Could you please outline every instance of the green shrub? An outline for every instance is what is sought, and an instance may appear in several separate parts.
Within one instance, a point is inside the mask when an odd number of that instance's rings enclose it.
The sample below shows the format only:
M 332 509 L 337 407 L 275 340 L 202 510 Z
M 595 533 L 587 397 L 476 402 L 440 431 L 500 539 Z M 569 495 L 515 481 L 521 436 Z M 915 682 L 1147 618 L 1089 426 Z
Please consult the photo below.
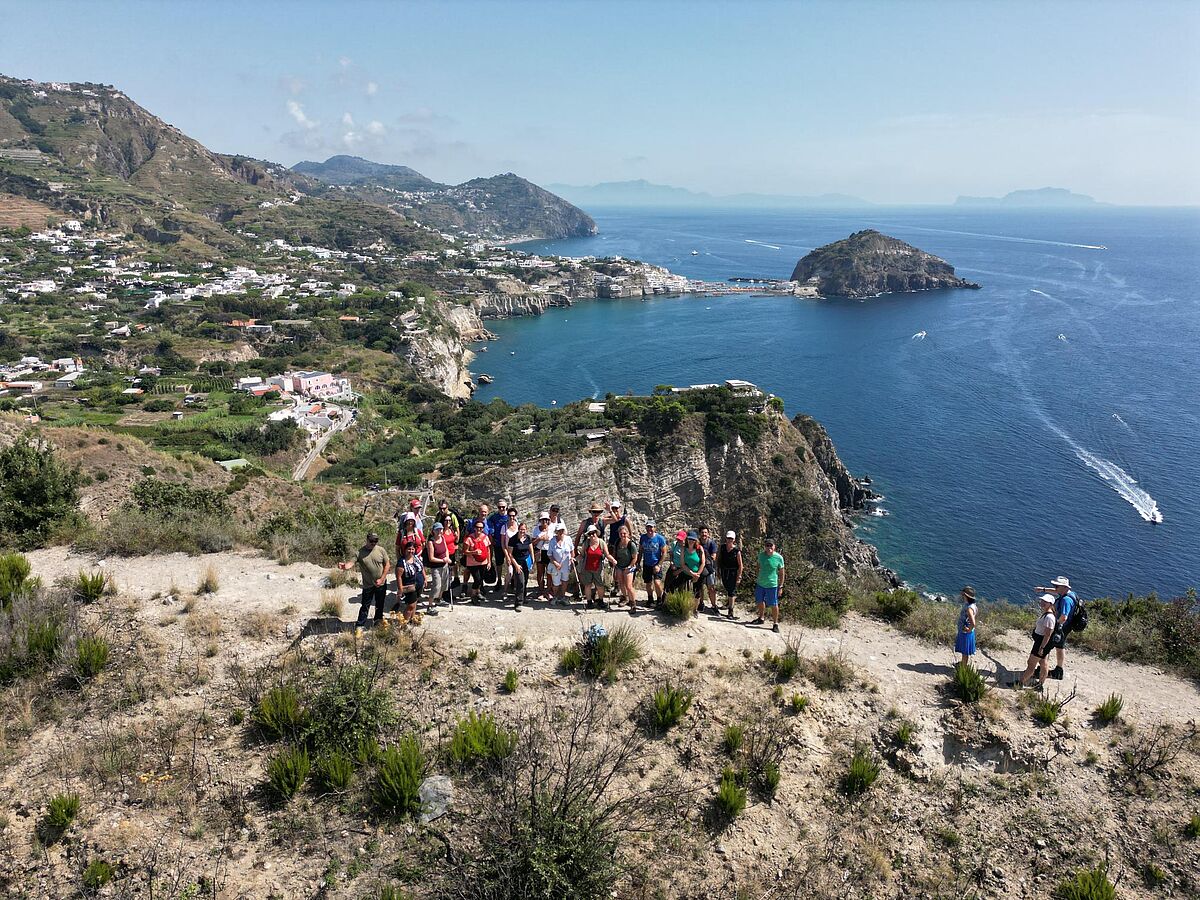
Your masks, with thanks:
M 58 657 L 63 637 L 63 626 L 57 618 L 49 618 L 28 624 L 26 636 L 27 665 L 47 666 L 53 663 Z
M 1123 696 L 1112 692 L 1108 698 L 1098 705 L 1094 711 L 1094 717 L 1100 724 L 1105 725 L 1110 724 L 1118 718 L 1123 708 Z
M 727 823 L 732 821 L 745 810 L 747 803 L 747 790 L 741 783 L 745 779 L 739 777 L 739 773 L 732 768 L 726 767 L 722 773 L 715 801 L 716 812 L 721 821 Z
M 916 728 L 914 723 L 906 719 L 902 719 L 897 725 L 892 737 L 894 745 L 899 748 L 906 748 L 912 745 L 915 736 Z
M 425 759 L 417 739 L 414 735 L 407 735 L 385 750 L 380 759 L 372 799 L 376 807 L 382 814 L 395 818 L 419 815 L 421 807 L 419 793 L 425 770 Z
M 1200 837 L 1200 813 L 1193 813 L 1183 829 L 1186 836 L 1193 839 Z
M 305 748 L 288 747 L 284 749 L 273 758 L 268 765 L 268 783 L 274 796 L 281 801 L 288 801 L 299 792 L 310 771 L 310 756 Z
M 62 832 L 69 828 L 79 813 L 81 806 L 80 796 L 74 792 L 54 795 L 48 803 L 45 819 L 47 825 L 58 832 Z
M 853 752 L 847 771 L 842 778 L 841 785 L 843 791 L 847 796 L 854 797 L 859 796 L 866 792 L 877 779 L 880 773 L 880 766 L 865 747 L 857 746 Z
M 77 675 L 83 678 L 94 678 L 106 667 L 110 654 L 109 642 L 101 635 L 88 635 L 79 639 L 76 645 L 76 653 L 74 668 Z
M 515 693 L 518 687 L 519 677 L 515 669 L 509 668 L 506 672 L 502 685 L 504 690 L 510 694 Z
M 80 528 L 73 541 L 74 548 L 103 555 L 137 556 L 176 552 L 198 555 L 230 550 L 245 537 L 233 516 L 210 514 L 175 515 L 167 511 L 144 511 L 131 505 L 113 511 L 102 528 Z
M 844 652 L 831 650 L 816 658 L 803 660 L 801 669 L 805 677 L 820 689 L 829 690 L 845 690 L 854 682 L 854 669 Z
M 676 622 L 684 622 L 692 618 L 697 612 L 700 600 L 689 590 L 677 590 L 666 595 L 662 607 L 669 617 Z
M 460 718 L 457 722 L 446 749 L 448 758 L 459 767 L 495 763 L 511 755 L 516 745 L 516 735 L 498 724 L 490 712 L 478 713 L 471 711 L 466 718 Z
M 338 668 L 322 685 L 319 691 L 308 702 L 306 739 L 316 752 L 323 753 L 329 750 L 353 752 L 363 740 L 376 738 L 396 722 L 395 705 L 390 694 L 376 685 L 377 673 L 361 665 L 349 665 Z
M 26 557 L 18 553 L 8 553 L 0 555 L 0 608 L 8 608 L 16 597 L 32 589 L 34 581 L 30 578 L 31 570 L 31 565 Z
M 353 751 L 354 759 L 359 766 L 366 766 L 375 764 L 383 754 L 377 738 L 372 736 L 364 738 L 358 742 Z
M 906 589 L 897 589 L 889 592 L 883 591 L 875 593 L 873 600 L 874 611 L 877 616 L 889 622 L 899 622 L 907 617 L 916 607 L 920 601 L 919 596 L 913 591 Z
M 314 767 L 314 777 L 320 789 L 326 793 L 341 793 L 347 790 L 353 781 L 354 765 L 350 757 L 343 753 L 336 751 L 332 751 L 318 758 Z
M 773 761 L 769 761 L 764 764 L 760 779 L 761 787 L 764 794 L 769 798 L 773 798 L 777 792 L 779 784 L 781 780 L 781 772 L 778 764 Z
M 46 441 L 23 434 L 10 445 L 0 448 L 0 542 L 15 544 L 20 550 L 42 546 L 54 531 L 70 521 L 78 519 L 80 474 L 77 468 L 64 464 Z
M 1102 865 L 1092 869 L 1079 870 L 1075 875 L 1059 884 L 1052 893 L 1055 900 L 1116 900 L 1116 889 L 1108 879 L 1106 866 Z
M 578 671 L 582 667 L 584 660 L 579 648 L 571 647 L 563 651 L 559 660 L 559 667 L 565 673 L 572 674 Z
M 272 739 L 299 739 L 306 728 L 308 721 L 308 715 L 302 706 L 298 691 L 291 685 L 284 684 L 272 688 L 263 694 L 252 710 L 252 721 L 261 733 Z
M 723 746 L 725 752 L 731 756 L 735 755 L 741 748 L 743 744 L 745 731 L 743 726 L 735 724 L 727 725 L 724 731 Z
M 783 652 L 778 655 L 769 649 L 764 651 L 763 660 L 765 666 L 778 683 L 784 683 L 791 680 L 799 667 L 801 658 L 799 654 L 799 649 L 797 644 L 789 639 Z
M 981 700 L 988 690 L 987 686 L 978 670 L 971 666 L 959 663 L 955 665 L 951 678 L 951 686 L 954 694 L 967 703 L 975 703 Z
M 834 628 L 849 609 L 851 600 L 848 588 L 838 578 L 822 577 L 808 580 L 801 588 L 791 588 L 780 602 L 781 616 L 805 626 L 815 628 Z
M 82 878 L 84 886 L 90 892 L 96 892 L 110 882 L 115 874 L 115 870 L 107 861 L 98 858 L 92 860 L 85 869 Z
M 809 706 L 809 701 L 807 697 L 798 693 L 793 693 L 790 701 L 790 705 L 792 712 L 797 714 L 804 711 Z
M 1142 869 L 1142 875 L 1145 885 L 1149 888 L 1154 888 L 1161 887 L 1168 879 L 1168 875 L 1166 871 L 1159 866 L 1152 862 L 1147 862 Z
M 92 603 L 100 599 L 104 594 L 109 582 L 109 577 L 101 571 L 91 573 L 79 571 L 72 586 L 74 597 L 84 603 Z
M 655 734 L 662 734 L 674 727 L 690 709 L 694 696 L 689 690 L 665 683 L 655 690 L 651 696 L 649 707 L 649 727 Z
M 1057 721 L 1061 711 L 1061 702 L 1044 697 L 1041 697 L 1034 703 L 1033 714 L 1035 721 L 1042 725 L 1047 726 L 1052 725 Z
M 636 630 L 628 624 L 620 624 L 590 645 L 584 645 L 581 650 L 585 673 L 591 677 L 610 683 L 615 681 L 620 670 L 638 659 L 642 654 L 643 640 Z

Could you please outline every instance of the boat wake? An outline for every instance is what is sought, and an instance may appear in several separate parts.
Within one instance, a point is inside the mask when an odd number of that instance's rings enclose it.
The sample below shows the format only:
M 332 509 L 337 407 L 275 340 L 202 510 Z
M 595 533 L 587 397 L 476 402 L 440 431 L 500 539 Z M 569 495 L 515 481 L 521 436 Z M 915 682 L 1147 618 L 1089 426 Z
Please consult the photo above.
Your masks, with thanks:
M 744 243 L 752 244 L 768 248 L 774 250 L 782 250 L 780 246 L 770 244 L 760 241 L 745 238 Z
M 1058 298 L 1053 297 L 1049 294 L 1045 292 L 1038 289 L 1030 289 L 1030 292 L 1037 294 L 1048 299 L 1054 300 Z
M 912 335 L 912 340 L 924 340 L 927 336 L 927 331 L 923 330 Z
M 1011 242 L 1026 243 L 1094 250 L 1108 250 L 1105 245 L 1093 245 L 1020 237 L 932 228 L 921 227 L 908 225 L 900 226 L 886 226 L 882 227 L 899 227 L 928 232 L 978 237 Z
M 1119 424 L 1132 433 L 1133 429 L 1118 413 L 1114 412 L 1111 417 L 1116 420 Z
M 1118 495 L 1135 508 L 1141 517 L 1147 522 L 1161 523 L 1163 518 L 1156 501 L 1149 493 L 1139 486 L 1134 478 L 1114 463 L 1090 452 L 1059 427 L 1048 421 L 1049 428 L 1065 441 L 1079 459 L 1099 475 L 1102 480 L 1109 484 Z

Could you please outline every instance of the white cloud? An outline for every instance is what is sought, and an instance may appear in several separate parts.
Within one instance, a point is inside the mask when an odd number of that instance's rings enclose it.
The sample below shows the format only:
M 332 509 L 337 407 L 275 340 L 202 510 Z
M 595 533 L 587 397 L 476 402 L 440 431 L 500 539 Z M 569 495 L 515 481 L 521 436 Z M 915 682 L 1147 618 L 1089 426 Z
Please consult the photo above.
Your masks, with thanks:
M 377 120 L 372 120 L 367 126 L 367 131 L 373 135 L 381 135 L 385 133 L 386 129 L 383 123 Z
M 377 82 L 372 81 L 368 81 L 365 87 L 365 91 L 368 96 L 373 96 L 377 94 L 379 89 Z
M 362 142 L 361 134 L 352 130 L 346 132 L 342 137 L 342 143 L 345 148 L 352 149 Z
M 344 112 L 341 119 L 343 125 L 352 128 L 354 124 L 353 118 L 349 112 Z
M 349 68 L 352 64 L 353 61 L 349 58 L 345 56 L 341 56 L 338 60 L 340 66 L 344 69 Z
M 310 130 L 317 127 L 319 123 L 309 118 L 306 114 L 301 104 L 294 100 L 288 100 L 286 105 L 288 112 L 295 121 L 302 127 Z

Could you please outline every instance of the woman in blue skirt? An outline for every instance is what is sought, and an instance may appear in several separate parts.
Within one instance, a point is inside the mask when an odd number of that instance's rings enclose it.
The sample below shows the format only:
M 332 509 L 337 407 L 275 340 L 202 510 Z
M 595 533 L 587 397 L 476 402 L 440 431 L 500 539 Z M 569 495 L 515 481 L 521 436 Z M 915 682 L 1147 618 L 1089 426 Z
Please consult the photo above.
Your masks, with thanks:
M 975 632 L 977 617 L 977 608 L 974 588 L 970 586 L 965 586 L 960 593 L 962 605 L 958 619 L 958 625 L 955 646 L 955 652 L 960 654 L 960 665 L 970 665 L 970 658 L 974 655 L 976 648 L 976 637 Z

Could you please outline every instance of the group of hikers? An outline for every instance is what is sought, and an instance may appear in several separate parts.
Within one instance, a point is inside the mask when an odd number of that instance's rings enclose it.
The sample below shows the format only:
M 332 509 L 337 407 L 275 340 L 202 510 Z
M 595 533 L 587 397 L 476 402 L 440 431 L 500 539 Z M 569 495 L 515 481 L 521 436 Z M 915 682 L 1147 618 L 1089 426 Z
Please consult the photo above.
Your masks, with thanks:
M 734 620 L 736 596 L 746 567 L 735 530 L 727 531 L 719 543 L 708 527 L 678 530 L 670 542 L 649 519 L 635 539 L 635 527 L 618 500 L 592 504 L 586 517 L 573 529 L 562 520 L 560 504 L 553 504 L 528 523 L 508 499 L 499 500 L 495 510 L 481 502 L 475 515 L 463 521 L 443 499 L 426 532 L 421 501 L 414 497 L 399 517 L 394 562 L 373 532 L 354 560 L 338 564 L 344 571 L 357 566 L 363 577 L 363 593 L 356 627 L 365 627 L 372 607 L 375 623 L 382 623 L 388 603 L 388 576 L 393 573 L 404 622 L 413 622 L 423 596 L 428 610 L 460 600 L 479 605 L 489 595 L 518 611 L 532 598 L 566 608 L 581 600 L 587 608 L 624 608 L 634 616 L 640 611 L 636 582 L 640 577 L 649 607 L 659 607 L 669 593 L 686 590 L 696 598 L 698 609 Z M 784 560 L 773 540 L 765 539 L 757 558 L 757 576 L 754 595 L 757 616 L 751 624 L 764 625 L 770 618 L 772 630 L 779 632 L 779 597 L 786 576 Z M 724 614 L 718 603 L 718 586 L 724 596 Z
M 1008 682 L 1009 687 L 1040 686 L 1049 679 L 1062 680 L 1064 676 L 1065 652 L 1069 635 L 1086 627 L 1087 619 L 1086 608 L 1071 588 L 1069 579 L 1065 576 L 1058 576 L 1051 581 L 1049 586 L 1036 586 L 1033 591 L 1040 593 L 1038 600 L 1039 615 L 1032 632 L 1032 645 L 1024 673 Z M 974 587 L 966 586 L 960 592 L 961 607 L 958 618 L 955 647 L 961 665 L 970 665 L 976 650 L 976 630 L 978 611 Z M 1051 669 L 1049 665 L 1049 653 L 1052 648 L 1056 651 L 1056 666 Z
M 370 533 L 354 559 L 338 564 L 345 571 L 357 566 L 362 576 L 362 597 L 355 627 L 363 629 L 374 609 L 374 623 L 387 625 L 389 575 L 393 576 L 397 594 L 395 617 L 412 624 L 424 597 L 427 611 L 462 600 L 478 606 L 490 598 L 519 612 L 531 598 L 565 608 L 581 600 L 587 609 L 623 608 L 635 616 L 643 607 L 661 607 L 667 595 L 681 590 L 693 594 L 699 611 L 735 619 L 735 602 L 747 566 L 736 531 L 729 530 L 719 542 L 708 527 L 678 530 L 669 541 L 653 520 L 646 520 L 639 535 L 619 500 L 592 504 L 586 517 L 571 529 L 561 517 L 561 505 L 553 504 L 528 523 L 509 499 L 498 500 L 495 511 L 486 503 L 479 503 L 475 516 L 462 520 L 443 498 L 426 534 L 422 502 L 414 497 L 399 515 L 394 562 L 376 533 Z M 1031 635 L 1033 643 L 1024 672 L 1010 686 L 1040 685 L 1049 679 L 1062 679 L 1068 635 L 1086 627 L 1086 610 L 1063 575 L 1038 588 L 1040 613 Z M 770 620 L 772 631 L 779 632 L 779 602 L 786 575 L 784 559 L 773 539 L 765 538 L 758 553 L 754 591 L 756 618 L 747 624 L 762 626 Z M 976 650 L 977 603 L 974 587 L 963 587 L 954 648 L 962 665 L 970 665 Z M 645 604 L 640 608 L 636 585 L 639 578 L 645 591 Z M 1049 650 L 1056 650 L 1056 667 L 1049 668 Z M 724 613 L 718 603 L 718 587 L 724 598 Z

